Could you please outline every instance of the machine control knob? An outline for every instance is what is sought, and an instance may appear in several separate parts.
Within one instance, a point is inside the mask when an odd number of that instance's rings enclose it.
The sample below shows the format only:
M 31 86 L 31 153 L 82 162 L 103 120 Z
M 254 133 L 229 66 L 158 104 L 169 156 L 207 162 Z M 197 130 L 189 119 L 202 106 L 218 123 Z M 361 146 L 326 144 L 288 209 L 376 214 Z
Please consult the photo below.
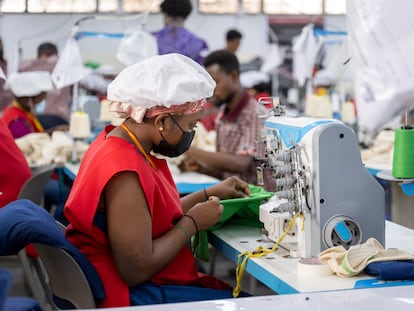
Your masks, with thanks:
M 357 222 L 353 219 L 347 216 L 338 215 L 333 217 L 327 221 L 324 227 L 322 236 L 324 244 L 328 248 L 337 246 L 341 245 L 347 249 L 351 246 L 354 245 L 360 244 L 362 239 L 362 232 L 360 227 Z
M 345 242 L 349 242 L 351 239 L 351 233 L 346 225 L 343 221 L 339 221 L 334 227 L 334 230 L 338 235 L 341 240 Z

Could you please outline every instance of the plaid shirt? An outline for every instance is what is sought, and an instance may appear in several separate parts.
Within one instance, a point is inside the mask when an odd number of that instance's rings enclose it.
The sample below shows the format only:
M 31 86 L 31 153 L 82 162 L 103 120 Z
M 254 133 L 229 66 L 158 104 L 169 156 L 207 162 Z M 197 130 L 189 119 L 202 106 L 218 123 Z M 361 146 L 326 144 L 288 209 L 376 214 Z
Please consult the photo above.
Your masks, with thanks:
M 255 99 L 249 95 L 247 90 L 236 109 L 230 113 L 225 114 L 225 108 L 224 106 L 217 116 L 216 125 L 216 130 L 217 134 L 216 143 L 216 151 L 238 155 L 249 155 L 254 156 L 255 146 L 255 141 L 257 140 L 261 126 L 258 119 L 258 114 L 266 114 L 268 113 L 264 107 L 259 105 Z M 248 170 L 239 175 L 240 178 L 249 183 L 257 184 L 256 169 L 260 162 L 254 160 Z M 228 172 L 223 172 L 223 178 L 224 178 L 234 175 L 234 173 Z

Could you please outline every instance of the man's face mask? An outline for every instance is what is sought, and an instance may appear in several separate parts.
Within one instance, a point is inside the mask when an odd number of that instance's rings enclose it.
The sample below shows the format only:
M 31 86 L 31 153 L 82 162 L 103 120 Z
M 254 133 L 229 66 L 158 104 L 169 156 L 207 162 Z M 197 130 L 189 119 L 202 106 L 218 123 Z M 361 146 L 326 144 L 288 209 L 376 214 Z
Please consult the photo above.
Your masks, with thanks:
M 179 128 L 182 132 L 181 140 L 178 145 L 170 145 L 165 139 L 161 131 L 160 132 L 162 139 L 158 145 L 153 148 L 153 151 L 162 155 L 170 157 L 176 157 L 182 154 L 189 149 L 195 134 L 195 130 L 188 131 L 184 131 L 171 115 L 169 115 L 173 121 Z
M 43 114 L 45 111 L 46 105 L 46 101 L 43 99 L 41 102 L 35 105 L 35 110 L 36 114 Z

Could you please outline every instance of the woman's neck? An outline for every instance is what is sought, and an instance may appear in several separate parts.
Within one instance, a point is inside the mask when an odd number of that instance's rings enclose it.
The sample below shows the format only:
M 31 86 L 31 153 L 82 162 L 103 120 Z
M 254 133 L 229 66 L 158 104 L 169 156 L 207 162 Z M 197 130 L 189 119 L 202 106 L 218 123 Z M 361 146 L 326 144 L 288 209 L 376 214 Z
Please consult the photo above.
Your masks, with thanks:
M 131 122 L 125 121 L 125 125 L 129 130 L 135 137 L 139 142 L 146 153 L 149 154 L 152 149 L 152 144 L 151 139 L 144 134 L 143 136 L 143 133 L 147 133 L 150 131 L 149 130 L 143 123 L 139 124 Z M 121 127 L 120 126 L 116 128 L 115 128 L 111 134 L 119 137 L 129 141 L 132 143 L 134 143 L 132 138 L 128 135 L 128 132 Z
M 28 104 L 23 104 L 20 102 L 16 100 L 15 102 L 17 107 L 18 107 L 24 111 L 30 113 L 32 112 L 31 106 Z
M 165 26 L 170 26 L 183 27 L 184 23 L 184 18 L 178 17 L 165 16 L 164 22 L 165 24 Z

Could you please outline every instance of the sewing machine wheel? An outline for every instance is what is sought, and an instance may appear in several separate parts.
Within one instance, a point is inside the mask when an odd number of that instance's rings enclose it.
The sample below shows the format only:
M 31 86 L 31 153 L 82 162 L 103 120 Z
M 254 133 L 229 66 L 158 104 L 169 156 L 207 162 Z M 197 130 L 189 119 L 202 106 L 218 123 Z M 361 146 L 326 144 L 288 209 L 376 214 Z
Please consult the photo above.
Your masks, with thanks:
M 328 248 L 341 245 L 347 249 L 351 246 L 361 243 L 362 235 L 361 230 L 359 226 L 352 218 L 345 216 L 336 216 L 328 221 L 325 227 L 324 234 L 324 243 Z

